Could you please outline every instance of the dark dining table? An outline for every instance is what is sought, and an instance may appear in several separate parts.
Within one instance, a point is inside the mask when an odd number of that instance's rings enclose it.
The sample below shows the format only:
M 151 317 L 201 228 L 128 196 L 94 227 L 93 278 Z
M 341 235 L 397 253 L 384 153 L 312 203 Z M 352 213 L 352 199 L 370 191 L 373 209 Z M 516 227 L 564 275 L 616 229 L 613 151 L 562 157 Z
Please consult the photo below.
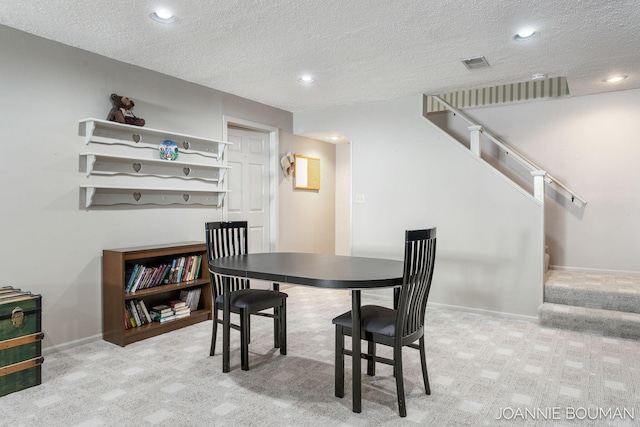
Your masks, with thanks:
M 303 253 L 279 252 L 269 252 L 218 258 L 209 262 L 209 272 L 226 277 L 236 277 L 269 281 L 273 283 L 311 286 L 320 288 L 347 289 L 351 291 L 352 307 L 352 355 L 361 355 L 360 319 L 361 299 L 361 289 L 367 289 L 396 287 L 402 285 L 403 275 L 403 261 L 375 258 Z M 229 325 L 230 321 L 229 280 L 224 280 L 223 337 L 223 372 L 229 372 Z M 361 413 L 361 357 L 353 356 L 352 361 L 352 376 L 353 412 Z M 336 390 L 336 397 L 343 397 L 340 391 Z

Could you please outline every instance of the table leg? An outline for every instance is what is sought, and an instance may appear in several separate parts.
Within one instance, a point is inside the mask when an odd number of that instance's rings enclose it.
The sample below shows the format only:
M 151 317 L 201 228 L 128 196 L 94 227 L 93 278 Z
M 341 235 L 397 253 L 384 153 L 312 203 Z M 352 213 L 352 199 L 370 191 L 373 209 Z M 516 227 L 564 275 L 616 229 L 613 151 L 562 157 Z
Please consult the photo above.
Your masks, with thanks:
M 224 287 L 223 292 L 223 344 L 222 348 L 223 364 L 223 373 L 226 373 L 230 371 L 230 318 L 230 277 L 224 277 L 223 280 Z
M 361 290 L 352 290 L 352 384 L 353 406 L 353 412 L 361 413 L 361 335 L 360 323 L 361 307 Z

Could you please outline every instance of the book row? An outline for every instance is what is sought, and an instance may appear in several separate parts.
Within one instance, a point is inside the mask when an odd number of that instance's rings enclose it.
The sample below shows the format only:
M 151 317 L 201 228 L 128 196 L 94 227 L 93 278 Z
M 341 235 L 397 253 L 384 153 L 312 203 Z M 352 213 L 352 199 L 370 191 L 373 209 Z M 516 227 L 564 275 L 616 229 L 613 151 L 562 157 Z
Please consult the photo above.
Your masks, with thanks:
M 174 300 L 147 308 L 146 303 L 141 299 L 133 299 L 125 302 L 125 329 L 129 329 L 145 325 L 154 322 L 158 322 L 162 323 L 178 319 L 189 316 L 191 312 L 197 310 L 201 293 L 201 288 L 181 291 L 179 300 Z
M 185 302 L 176 300 L 165 304 L 154 306 L 150 309 L 147 308 L 143 300 L 129 300 L 125 305 L 125 329 L 129 329 L 145 325 L 154 322 L 158 322 L 163 323 L 169 321 L 178 319 L 189 316 L 191 311 Z
M 125 293 L 132 293 L 142 289 L 150 288 L 160 285 L 177 283 L 194 280 L 199 277 L 202 260 L 202 255 L 194 255 L 190 256 L 180 257 L 174 259 L 169 262 L 154 266 L 147 266 L 140 264 L 135 264 L 125 272 Z

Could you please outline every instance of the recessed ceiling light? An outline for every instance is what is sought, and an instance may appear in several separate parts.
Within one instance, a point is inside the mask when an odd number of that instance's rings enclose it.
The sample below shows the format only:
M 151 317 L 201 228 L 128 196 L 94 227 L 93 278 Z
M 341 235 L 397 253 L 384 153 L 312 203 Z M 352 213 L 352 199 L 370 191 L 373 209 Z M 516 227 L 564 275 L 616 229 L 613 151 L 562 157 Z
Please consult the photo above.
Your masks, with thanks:
M 611 83 L 617 83 L 627 78 L 627 76 L 625 75 L 615 75 L 617 76 L 612 76 L 604 80 L 604 82 Z
M 341 137 L 337 135 L 332 135 L 334 136 L 331 136 L 328 138 L 334 141 L 340 140 L 341 138 Z
M 175 22 L 175 16 L 169 11 L 165 9 L 159 9 L 149 15 L 151 19 L 161 23 L 171 23 Z
M 533 29 L 528 28 L 530 29 L 524 29 L 520 31 L 515 35 L 514 36 L 514 40 L 518 41 L 522 41 L 529 40 L 536 37 L 539 34 Z
M 313 76 L 306 74 L 299 77 L 298 80 L 300 83 L 309 84 L 314 82 L 314 80 Z

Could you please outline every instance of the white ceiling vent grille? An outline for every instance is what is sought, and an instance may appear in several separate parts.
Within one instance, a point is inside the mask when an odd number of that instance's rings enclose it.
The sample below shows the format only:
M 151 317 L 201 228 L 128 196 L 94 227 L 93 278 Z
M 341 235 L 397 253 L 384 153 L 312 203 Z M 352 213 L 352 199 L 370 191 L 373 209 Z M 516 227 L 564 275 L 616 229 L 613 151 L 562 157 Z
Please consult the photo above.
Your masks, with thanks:
M 463 64 L 470 70 L 474 70 L 489 67 L 489 64 L 484 56 L 480 56 L 476 57 L 469 58 L 462 60 Z

